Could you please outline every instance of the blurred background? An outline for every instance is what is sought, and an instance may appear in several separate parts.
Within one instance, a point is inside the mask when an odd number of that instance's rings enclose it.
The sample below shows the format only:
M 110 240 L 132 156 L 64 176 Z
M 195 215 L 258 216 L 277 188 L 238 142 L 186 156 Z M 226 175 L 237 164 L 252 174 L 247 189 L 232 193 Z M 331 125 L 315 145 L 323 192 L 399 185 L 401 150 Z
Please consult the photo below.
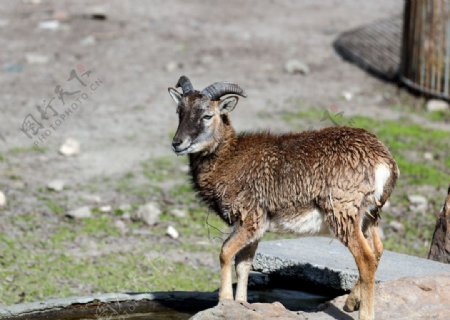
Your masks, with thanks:
M 247 91 L 248 99 L 242 99 L 231 117 L 236 130 L 269 130 L 273 132 L 314 129 L 335 125 L 362 127 L 374 132 L 391 150 L 399 164 L 401 175 L 397 188 L 384 210 L 381 226 L 386 249 L 425 257 L 428 252 L 436 218 L 447 190 L 450 174 L 450 117 L 447 101 L 426 100 L 391 81 L 382 80 L 336 53 L 335 42 L 342 34 L 381 19 L 397 19 L 402 16 L 404 1 L 309 0 L 215 1 L 56 1 L 39 0 L 11 1 L 1 0 L 0 8 L 0 306 L 57 297 L 114 291 L 215 290 L 219 284 L 219 248 L 229 230 L 196 199 L 187 179 L 187 160 L 170 152 L 171 139 L 177 127 L 175 108 L 166 87 L 174 86 L 181 74 L 189 76 L 197 90 L 221 80 L 237 82 Z M 266 239 L 294 236 L 267 234 Z

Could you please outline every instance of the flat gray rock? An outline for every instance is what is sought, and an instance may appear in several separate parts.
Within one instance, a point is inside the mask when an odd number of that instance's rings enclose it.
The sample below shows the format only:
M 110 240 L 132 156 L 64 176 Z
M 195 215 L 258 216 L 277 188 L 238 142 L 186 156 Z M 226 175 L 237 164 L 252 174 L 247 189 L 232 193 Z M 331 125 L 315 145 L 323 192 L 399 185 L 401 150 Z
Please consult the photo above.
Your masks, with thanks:
M 349 250 L 336 239 L 321 237 L 306 237 L 298 239 L 281 240 L 262 242 L 260 244 L 253 263 L 253 269 L 269 275 L 270 278 L 277 277 L 285 279 L 291 283 L 306 283 L 323 288 L 339 291 L 347 291 L 352 288 L 358 277 L 358 272 L 353 258 Z M 377 282 L 396 280 L 403 277 L 430 276 L 450 271 L 450 265 L 421 258 L 384 250 L 376 276 Z

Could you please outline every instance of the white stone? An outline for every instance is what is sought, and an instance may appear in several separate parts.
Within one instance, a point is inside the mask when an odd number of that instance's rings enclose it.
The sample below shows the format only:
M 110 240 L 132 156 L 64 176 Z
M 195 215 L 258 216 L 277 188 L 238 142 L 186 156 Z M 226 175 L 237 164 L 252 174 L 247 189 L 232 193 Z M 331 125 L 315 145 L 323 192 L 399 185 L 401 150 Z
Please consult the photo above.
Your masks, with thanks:
M 122 235 L 126 233 L 127 232 L 127 228 L 125 222 L 121 220 L 117 220 L 116 222 L 115 220 L 115 226 L 119 231 Z
M 0 207 L 5 207 L 7 203 L 5 194 L 1 191 L 0 192 Z
M 178 239 L 179 237 L 179 232 L 172 226 L 168 226 L 166 231 L 166 235 L 167 235 L 173 239 Z
M 349 91 L 343 91 L 342 93 L 342 97 L 347 101 L 351 101 L 353 98 L 353 93 Z
M 25 56 L 27 63 L 32 64 L 46 64 L 48 63 L 50 59 L 48 56 L 39 54 L 37 53 L 27 53 Z
M 187 212 L 181 209 L 175 208 L 171 210 L 169 211 L 171 212 L 169 212 L 172 216 L 180 218 L 183 218 L 187 216 Z
M 417 206 L 422 205 L 426 206 L 428 205 L 428 201 L 427 200 L 424 196 L 420 195 L 408 195 L 408 202 L 409 200 L 410 204 L 417 205 Z
M 109 205 L 103 205 L 105 206 L 100 206 L 99 209 L 100 212 L 104 213 L 108 213 L 112 211 L 112 207 Z
M 422 213 L 426 211 L 428 207 L 428 203 L 427 199 L 423 196 L 419 195 L 408 195 L 408 200 L 410 203 L 409 209 L 414 212 L 422 212 Z
M 213 63 L 214 61 L 214 57 L 210 55 L 205 55 L 200 58 L 200 62 L 205 65 L 209 65 Z
M 423 154 L 425 160 L 432 161 L 434 159 L 434 155 L 430 152 L 425 152 L 424 155 Z
M 188 165 L 184 165 L 180 167 L 180 171 L 184 173 L 188 173 L 190 170 L 190 169 Z
M 294 59 L 290 59 L 292 60 L 289 60 L 285 63 L 284 68 L 285 71 L 290 74 L 301 74 L 305 75 L 309 73 L 310 71 L 309 67 L 303 62 L 299 60 Z
M 165 69 L 167 72 L 171 72 L 176 70 L 182 68 L 182 63 L 174 61 L 170 61 L 165 65 Z
M 96 44 L 96 38 L 94 36 L 90 35 L 80 40 L 80 44 L 83 46 L 91 46 Z
M 126 203 L 122 204 L 119 207 L 120 210 L 124 212 L 129 212 L 132 208 L 130 204 Z
M 1 28 L 5 27 L 9 25 L 9 20 L 1 19 L 0 20 L 0 28 Z
M 98 204 L 102 202 L 102 200 L 100 196 L 92 194 L 86 194 L 81 196 L 83 197 L 82 198 L 87 201 L 91 203 Z
M 65 183 L 63 180 L 51 180 L 47 185 L 47 189 L 58 192 L 62 191 L 64 189 Z
M 148 225 L 151 226 L 156 225 L 159 221 L 159 217 L 161 213 L 161 211 L 157 204 L 152 202 L 149 202 L 139 207 L 136 213 L 136 218 L 142 221 Z
M 390 228 L 391 228 L 396 232 L 403 233 L 405 231 L 405 227 L 404 226 L 401 222 L 394 220 L 389 223 Z
M 80 143 L 75 139 L 71 138 L 67 138 L 64 143 L 63 143 L 59 149 L 59 151 L 62 155 L 67 156 L 71 156 L 76 155 L 80 153 Z
M 446 101 L 442 100 L 434 99 L 432 99 L 427 102 L 426 107 L 427 111 L 432 112 L 449 110 L 449 105 Z
M 85 206 L 72 210 L 70 210 L 66 215 L 72 218 L 77 219 L 90 218 L 92 215 L 91 209 L 87 206 Z
M 52 30 L 56 30 L 60 28 L 60 22 L 57 20 L 46 20 L 48 21 L 43 21 L 39 23 L 38 27 L 41 29 Z

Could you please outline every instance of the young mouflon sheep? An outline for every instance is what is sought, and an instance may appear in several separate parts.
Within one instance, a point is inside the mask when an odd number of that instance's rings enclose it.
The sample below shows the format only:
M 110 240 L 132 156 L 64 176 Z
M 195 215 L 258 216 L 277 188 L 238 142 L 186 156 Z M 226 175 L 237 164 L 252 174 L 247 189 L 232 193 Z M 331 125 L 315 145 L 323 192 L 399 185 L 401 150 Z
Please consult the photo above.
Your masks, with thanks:
M 244 91 L 237 85 L 225 82 L 217 82 L 200 91 L 195 90 L 187 77 L 181 76 L 175 88 L 181 87 L 182 93 L 173 88 L 168 89 L 171 96 L 176 103 L 179 123 L 172 145 L 174 152 L 178 155 L 188 154 L 193 185 L 201 199 L 228 224 L 234 226 L 233 231 L 224 243 L 220 252 L 221 280 L 219 299 L 233 299 L 232 282 L 232 262 L 235 257 L 237 279 L 236 300 L 246 301 L 248 275 L 258 242 L 267 229 L 305 234 L 318 234 L 330 231 L 351 251 L 359 271 L 359 279 L 346 301 L 345 308 L 348 312 L 359 308 L 359 319 L 374 319 L 374 286 L 375 274 L 383 249 L 377 227 L 380 210 L 392 192 L 399 172 L 395 161 L 386 147 L 372 134 L 362 129 L 345 127 L 331 127 L 320 130 L 276 135 L 268 133 L 236 133 L 231 125 L 228 114 L 233 110 L 238 101 L 237 95 L 245 97 Z

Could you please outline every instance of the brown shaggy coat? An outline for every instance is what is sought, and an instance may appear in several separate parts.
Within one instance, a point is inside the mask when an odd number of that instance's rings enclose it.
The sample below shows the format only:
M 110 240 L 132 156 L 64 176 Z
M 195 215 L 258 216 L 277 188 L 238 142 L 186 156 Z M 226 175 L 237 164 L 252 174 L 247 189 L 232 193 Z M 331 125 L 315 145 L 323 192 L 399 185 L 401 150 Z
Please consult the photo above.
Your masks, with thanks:
M 255 228 L 265 227 L 255 220 L 262 219 L 268 223 L 278 221 L 283 218 L 294 219 L 304 212 L 318 209 L 325 213 L 326 221 L 337 237 L 345 244 L 354 224 L 347 222 L 364 219 L 368 210 L 371 217 L 377 219 L 379 210 L 392 192 L 398 175 L 398 170 L 395 162 L 388 150 L 374 135 L 362 129 L 343 127 L 331 127 L 316 131 L 275 135 L 268 133 L 245 133 L 237 135 L 226 117 L 225 122 L 224 138 L 213 154 L 205 155 L 189 154 L 191 173 L 194 185 L 200 196 L 223 220 L 229 224 L 248 219 L 254 220 Z M 374 197 L 375 168 L 379 164 L 386 164 L 392 172 L 384 187 L 384 191 L 379 202 Z

